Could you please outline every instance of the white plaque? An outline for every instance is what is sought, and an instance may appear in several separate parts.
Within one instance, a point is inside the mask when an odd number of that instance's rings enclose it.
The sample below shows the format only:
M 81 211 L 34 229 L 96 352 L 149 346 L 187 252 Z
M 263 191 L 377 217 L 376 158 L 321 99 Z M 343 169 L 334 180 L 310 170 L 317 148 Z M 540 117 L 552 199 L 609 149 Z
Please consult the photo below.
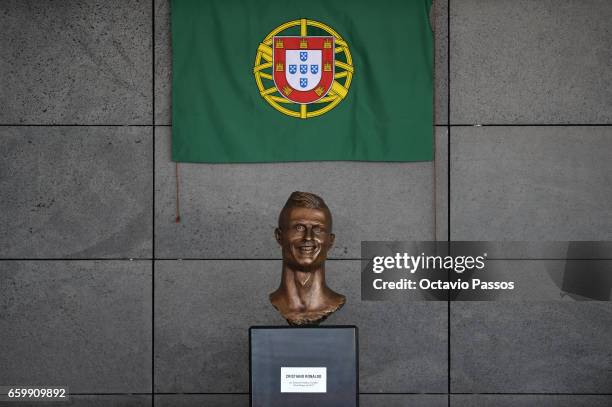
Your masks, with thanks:
M 281 393 L 327 393 L 327 367 L 281 367 Z

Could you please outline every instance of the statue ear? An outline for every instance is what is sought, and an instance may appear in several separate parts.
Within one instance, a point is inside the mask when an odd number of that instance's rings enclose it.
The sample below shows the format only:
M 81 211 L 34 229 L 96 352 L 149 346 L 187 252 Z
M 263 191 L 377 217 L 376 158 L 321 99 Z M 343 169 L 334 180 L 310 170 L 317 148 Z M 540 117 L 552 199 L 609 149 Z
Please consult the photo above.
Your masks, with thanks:
M 281 230 L 278 228 L 276 228 L 274 232 L 275 238 L 278 244 L 282 246 L 282 237 Z
M 330 248 L 334 245 L 335 241 L 335 234 L 331 233 L 329 235 L 329 246 Z

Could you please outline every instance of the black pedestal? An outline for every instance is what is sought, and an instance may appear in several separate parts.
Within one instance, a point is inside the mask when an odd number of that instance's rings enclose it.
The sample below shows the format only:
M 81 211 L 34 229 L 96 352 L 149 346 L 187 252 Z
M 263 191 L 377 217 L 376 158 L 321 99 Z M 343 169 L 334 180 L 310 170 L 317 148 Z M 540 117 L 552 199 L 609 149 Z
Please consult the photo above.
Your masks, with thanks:
M 357 328 L 353 326 L 296 327 L 250 327 L 250 389 L 251 407 L 333 407 L 356 407 L 358 403 L 358 343 Z

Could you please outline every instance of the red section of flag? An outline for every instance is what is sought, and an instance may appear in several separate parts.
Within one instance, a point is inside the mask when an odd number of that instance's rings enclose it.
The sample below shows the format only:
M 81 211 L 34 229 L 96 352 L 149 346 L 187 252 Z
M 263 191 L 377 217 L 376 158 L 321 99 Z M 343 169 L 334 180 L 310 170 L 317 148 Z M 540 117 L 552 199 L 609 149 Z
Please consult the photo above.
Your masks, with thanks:
M 334 63 L 335 57 L 335 44 L 333 36 L 301 37 L 277 36 L 273 38 L 273 76 L 276 87 L 283 96 L 293 102 L 301 104 L 308 104 L 313 103 L 324 97 L 329 91 L 333 82 L 335 69 Z M 312 89 L 307 91 L 301 90 L 291 86 L 288 81 L 286 76 L 286 72 L 289 68 L 286 63 L 286 50 L 307 51 L 318 50 L 322 51 L 322 59 L 320 68 L 321 76 L 319 83 Z

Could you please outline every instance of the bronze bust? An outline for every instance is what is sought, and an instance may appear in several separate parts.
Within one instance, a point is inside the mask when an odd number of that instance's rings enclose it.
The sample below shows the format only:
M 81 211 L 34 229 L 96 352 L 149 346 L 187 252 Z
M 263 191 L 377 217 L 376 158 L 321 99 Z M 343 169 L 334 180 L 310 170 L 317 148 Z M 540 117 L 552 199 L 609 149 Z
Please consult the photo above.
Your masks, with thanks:
M 325 281 L 325 261 L 335 239 L 332 229 L 332 215 L 322 198 L 314 194 L 296 191 L 292 193 L 281 211 L 275 231 L 275 237 L 282 250 L 283 261 L 280 287 L 269 296 L 271 302 L 291 326 L 317 325 L 344 305 L 346 298 L 327 287 Z

